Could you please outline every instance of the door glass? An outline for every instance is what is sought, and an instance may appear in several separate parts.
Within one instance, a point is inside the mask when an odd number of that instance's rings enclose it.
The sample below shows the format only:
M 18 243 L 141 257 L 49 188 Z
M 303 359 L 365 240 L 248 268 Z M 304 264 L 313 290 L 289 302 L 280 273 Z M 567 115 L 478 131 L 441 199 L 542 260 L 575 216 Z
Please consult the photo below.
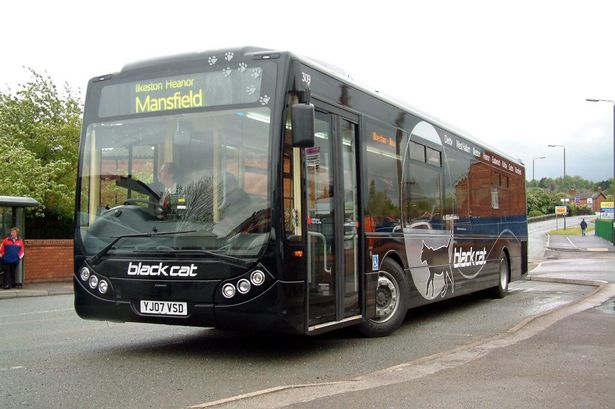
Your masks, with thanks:
M 342 119 L 341 122 L 341 138 L 342 144 L 341 148 L 343 171 L 344 229 L 343 246 L 344 260 L 343 264 L 344 272 L 344 316 L 349 316 L 358 314 L 360 310 L 358 293 L 359 287 L 358 270 L 358 260 L 357 249 L 358 245 L 357 222 L 357 187 L 355 141 L 355 124 Z
M 334 212 L 335 206 L 333 156 L 331 132 L 331 115 L 315 112 L 315 147 L 305 149 L 307 172 L 308 250 L 309 321 L 310 325 L 322 322 L 335 320 L 336 307 L 335 262 L 335 239 Z

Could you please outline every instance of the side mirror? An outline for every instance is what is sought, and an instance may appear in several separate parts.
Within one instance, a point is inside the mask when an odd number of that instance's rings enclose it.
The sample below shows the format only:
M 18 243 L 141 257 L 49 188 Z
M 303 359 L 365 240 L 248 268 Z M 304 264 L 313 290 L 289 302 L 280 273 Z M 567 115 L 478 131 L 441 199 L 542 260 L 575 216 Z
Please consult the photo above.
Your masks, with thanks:
M 292 106 L 291 117 L 292 115 L 292 143 L 293 147 L 314 147 L 314 122 L 315 114 L 314 105 L 301 103 Z

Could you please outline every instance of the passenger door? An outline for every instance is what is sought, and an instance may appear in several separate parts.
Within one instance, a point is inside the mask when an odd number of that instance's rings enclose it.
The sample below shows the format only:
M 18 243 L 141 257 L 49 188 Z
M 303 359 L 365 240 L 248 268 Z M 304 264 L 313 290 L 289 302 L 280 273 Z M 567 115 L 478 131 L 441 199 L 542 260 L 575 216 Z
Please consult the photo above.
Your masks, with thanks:
M 358 248 L 358 230 L 357 153 L 356 148 L 357 122 L 338 114 L 318 110 L 315 115 L 315 147 L 305 149 L 306 177 L 306 197 L 308 221 L 307 279 L 308 293 L 308 330 L 313 331 L 325 325 L 332 325 L 349 319 L 360 318 Z

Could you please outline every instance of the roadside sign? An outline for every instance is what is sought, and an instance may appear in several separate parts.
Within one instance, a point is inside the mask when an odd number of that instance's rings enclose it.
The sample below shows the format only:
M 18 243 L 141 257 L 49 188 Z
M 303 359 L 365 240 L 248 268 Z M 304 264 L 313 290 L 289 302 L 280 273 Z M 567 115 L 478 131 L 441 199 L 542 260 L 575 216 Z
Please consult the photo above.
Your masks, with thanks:
M 558 216 L 563 216 L 567 215 L 567 206 L 556 206 L 555 209 L 555 214 Z
M 601 202 L 601 216 L 599 217 L 604 218 L 615 219 L 615 202 Z

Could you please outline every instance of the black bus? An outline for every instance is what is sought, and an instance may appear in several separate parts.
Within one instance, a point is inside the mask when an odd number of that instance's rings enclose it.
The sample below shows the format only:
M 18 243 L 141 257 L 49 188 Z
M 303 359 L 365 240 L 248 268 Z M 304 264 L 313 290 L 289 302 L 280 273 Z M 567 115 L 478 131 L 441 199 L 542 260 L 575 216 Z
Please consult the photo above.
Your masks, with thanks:
M 350 77 L 324 64 L 290 53 L 249 47 L 174 56 L 127 65 L 118 73 L 93 78 L 88 85 L 81 141 L 75 217 L 75 309 L 81 318 L 314 334 L 354 324 L 367 336 L 387 335 L 400 326 L 409 308 L 489 288 L 495 297 L 504 297 L 510 283 L 527 271 L 527 229 L 524 164 L 482 144 L 425 115 L 356 84 Z

